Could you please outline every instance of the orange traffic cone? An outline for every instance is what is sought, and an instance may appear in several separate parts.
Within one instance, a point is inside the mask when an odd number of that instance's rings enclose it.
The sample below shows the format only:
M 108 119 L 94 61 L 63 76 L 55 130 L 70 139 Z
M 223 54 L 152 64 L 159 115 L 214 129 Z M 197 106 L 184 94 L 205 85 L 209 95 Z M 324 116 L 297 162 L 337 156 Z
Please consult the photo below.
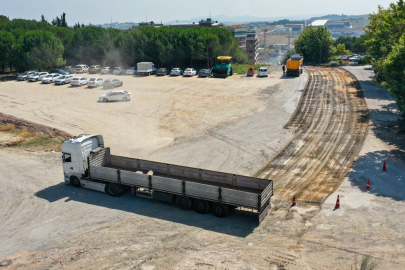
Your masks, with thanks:
M 368 189 L 370 189 L 370 180 L 368 177 L 367 183 L 365 188 Z
M 383 166 L 382 171 L 387 171 L 386 164 L 386 160 L 384 160 L 384 162 Z
M 296 200 L 296 198 L 294 194 L 293 200 L 291 206 L 292 207 L 297 205 Z
M 338 195 L 335 207 L 335 209 L 340 209 L 340 206 L 339 195 Z

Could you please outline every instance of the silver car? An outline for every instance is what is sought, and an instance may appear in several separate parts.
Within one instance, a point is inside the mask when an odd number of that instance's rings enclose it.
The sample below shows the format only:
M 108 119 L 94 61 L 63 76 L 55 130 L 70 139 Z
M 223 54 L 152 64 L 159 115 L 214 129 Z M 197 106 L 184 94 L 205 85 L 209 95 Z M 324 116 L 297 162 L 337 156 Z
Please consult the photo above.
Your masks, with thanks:
M 69 84 L 72 80 L 74 76 L 72 75 L 63 75 L 59 77 L 54 81 L 55 85 L 60 85 Z
M 115 90 L 105 94 L 104 94 L 99 97 L 99 101 L 105 102 L 112 101 L 128 101 L 132 99 L 132 95 L 131 92 L 129 92 L 122 90 Z
M 57 78 L 61 76 L 62 75 L 54 73 L 52 74 L 46 75 L 46 76 L 42 78 L 42 83 L 47 84 L 53 83 Z
M 101 86 L 103 85 L 103 79 L 101 78 L 91 78 L 88 82 L 88 87 L 91 88 Z
M 28 81 L 32 82 L 41 81 L 43 77 L 44 77 L 48 75 L 48 72 L 38 72 L 28 77 Z
M 33 71 L 27 71 L 25 72 L 24 72 L 21 74 L 17 76 L 17 80 L 20 81 L 28 80 L 28 77 L 35 74 L 37 72 Z
M 74 77 L 71 82 L 71 85 L 74 86 L 79 86 L 79 87 L 83 85 L 87 85 L 88 81 L 87 78 L 83 77 Z

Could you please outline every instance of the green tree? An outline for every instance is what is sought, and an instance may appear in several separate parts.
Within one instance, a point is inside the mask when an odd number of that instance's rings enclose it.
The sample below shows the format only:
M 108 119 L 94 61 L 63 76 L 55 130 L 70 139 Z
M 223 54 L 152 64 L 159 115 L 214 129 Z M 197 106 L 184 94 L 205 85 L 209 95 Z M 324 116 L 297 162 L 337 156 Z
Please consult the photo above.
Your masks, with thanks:
M 40 30 L 38 31 L 27 31 L 20 41 L 22 43 L 16 48 L 19 55 L 18 59 L 20 60 L 17 64 L 20 70 L 31 69 L 45 70 L 60 66 L 64 64 L 63 55 L 64 48 L 60 40 L 51 33 L 47 31 Z
M 310 26 L 303 30 L 300 35 L 295 41 L 295 51 L 303 54 L 305 63 L 320 64 L 328 61 L 332 55 L 333 51 L 333 42 L 330 31 L 325 27 L 321 27 L 315 28 Z
M 11 67 L 10 63 L 12 62 L 12 47 L 15 41 L 14 37 L 10 32 L 0 31 L 0 64 L 2 71 L 3 74 L 5 71 L 6 66 L 7 66 Z
M 349 50 L 346 50 L 346 48 L 345 44 L 337 44 L 336 48 L 335 55 L 345 55 L 349 54 Z

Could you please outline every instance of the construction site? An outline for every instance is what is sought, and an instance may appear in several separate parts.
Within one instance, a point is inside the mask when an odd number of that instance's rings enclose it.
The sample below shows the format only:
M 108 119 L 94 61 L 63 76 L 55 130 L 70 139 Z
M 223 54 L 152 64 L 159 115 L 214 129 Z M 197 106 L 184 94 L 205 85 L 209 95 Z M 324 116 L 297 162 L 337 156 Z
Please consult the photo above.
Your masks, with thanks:
M 131 102 L 98 103 L 98 97 L 107 91 L 100 88 L 83 88 L 13 81 L 0 82 L 0 201 L 3 206 L 0 210 L 0 269 L 279 269 L 350 269 L 366 257 L 378 263 L 377 269 L 405 269 L 405 193 L 404 189 L 405 141 L 399 125 L 401 118 L 394 99 L 383 89 L 371 82 L 373 72 L 370 66 L 338 68 L 305 66 L 295 77 L 285 76 L 280 66 L 268 66 L 268 77 L 249 77 L 238 74 L 225 79 L 171 78 L 122 76 L 124 90 L 132 92 Z M 117 197 L 64 183 L 60 142 L 68 137 L 84 133 L 104 135 L 104 141 L 115 155 L 263 179 L 273 181 L 273 195 L 270 200 L 271 208 L 265 218 L 258 223 L 255 213 L 236 207 L 225 219 L 183 210 L 172 204 L 134 196 L 129 191 Z M 55 144 L 31 139 L 44 134 L 51 136 Z M 25 134 L 14 130 L 24 129 Z

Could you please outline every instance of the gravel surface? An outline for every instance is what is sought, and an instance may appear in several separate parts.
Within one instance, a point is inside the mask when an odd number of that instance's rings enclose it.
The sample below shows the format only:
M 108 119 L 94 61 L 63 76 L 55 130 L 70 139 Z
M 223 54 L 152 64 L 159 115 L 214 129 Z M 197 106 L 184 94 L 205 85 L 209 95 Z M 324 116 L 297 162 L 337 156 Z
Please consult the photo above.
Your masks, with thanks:
M 250 213 L 236 211 L 224 219 L 219 219 L 210 214 L 200 215 L 191 210 L 185 212 L 172 205 L 127 195 L 117 198 L 89 190 L 64 185 L 59 153 L 32 153 L 0 148 L 0 217 L 0 266 L 10 264 L 6 269 L 298 269 L 350 269 L 355 259 L 367 254 L 379 260 L 379 269 L 405 269 L 404 199 L 400 193 L 391 191 L 403 187 L 403 169 L 405 165 L 400 146 L 386 139 L 384 121 L 371 128 L 359 157 L 341 187 L 320 206 L 301 204 L 290 209 L 288 203 L 276 205 L 266 219 L 258 227 Z M 60 129 L 73 134 L 84 132 L 98 132 L 105 135 L 107 145 L 117 154 L 224 171 L 250 174 L 258 168 L 294 135 L 281 128 L 289 119 L 298 101 L 305 77 L 280 80 L 281 73 L 273 71 L 272 78 L 264 79 L 236 77 L 225 80 L 208 79 L 206 84 L 195 78 L 139 78 L 125 77 L 124 88 L 132 92 L 135 99 L 130 102 L 105 104 L 95 102 L 97 96 L 104 90 L 33 85 L 27 88 L 27 84 L 14 82 L 0 83 L 0 111 L 12 115 Z M 382 92 L 381 104 L 386 104 L 389 96 L 384 89 L 375 88 L 365 92 L 366 100 L 376 102 L 375 115 L 388 114 L 386 108 L 368 95 L 376 91 Z M 373 178 L 371 191 L 365 190 L 363 182 L 371 174 Z M 351 72 L 372 76 L 372 72 L 359 66 Z M 385 174 L 380 173 L 383 158 L 387 158 L 389 171 Z M 337 195 L 341 194 L 341 209 L 333 211 Z M 372 125 L 378 119 L 371 114 Z M 377 181 L 387 182 L 378 186 Z M 379 189 L 385 185 L 385 192 Z M 381 154 L 378 159 L 374 154 Z

